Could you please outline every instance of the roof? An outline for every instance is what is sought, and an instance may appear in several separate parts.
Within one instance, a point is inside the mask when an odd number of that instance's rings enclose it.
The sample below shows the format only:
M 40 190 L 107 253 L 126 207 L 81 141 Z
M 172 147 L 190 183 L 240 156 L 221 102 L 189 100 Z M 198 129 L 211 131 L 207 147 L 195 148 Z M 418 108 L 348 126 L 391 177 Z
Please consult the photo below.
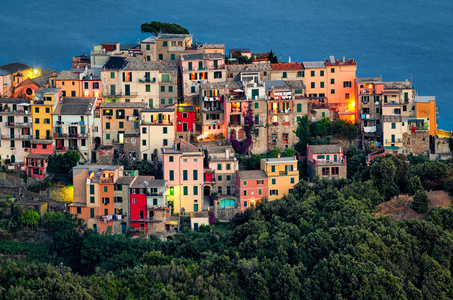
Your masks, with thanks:
M 96 101 L 96 98 L 91 98 L 75 97 L 73 98 L 65 97 L 58 103 L 53 115 L 89 115 L 92 113 L 92 109 Z
M 206 49 L 210 49 L 223 48 L 223 49 L 225 48 L 225 44 L 204 44 L 200 47 L 202 47 Z
M 269 63 L 261 63 L 259 64 L 243 64 L 231 65 L 227 65 L 227 70 L 230 72 L 234 72 L 253 71 L 271 71 L 272 69 Z
M 154 176 L 138 176 L 132 183 L 130 186 L 132 188 L 137 188 L 156 187 L 164 187 L 166 182 L 165 180 L 161 179 L 154 179 Z
M 0 98 L 0 103 L 5 104 L 11 103 L 12 104 L 30 104 L 30 99 L 24 98 Z
M 106 63 L 104 65 L 103 69 L 106 70 L 116 70 L 124 68 L 124 67 L 127 63 L 127 62 L 125 57 L 111 56 L 110 56 Z
M 265 87 L 266 91 L 272 90 L 276 88 L 281 88 L 288 89 L 288 86 L 287 86 L 285 81 L 283 80 L 267 80 L 269 81 L 265 81 Z
M 122 176 L 118 178 L 115 182 L 115 184 L 120 185 L 128 185 L 136 178 L 132 176 Z
M 74 176 L 79 174 L 84 170 L 92 171 L 96 171 L 96 172 L 105 170 L 109 171 L 113 171 L 119 168 L 124 168 L 123 166 L 113 165 L 77 165 L 79 166 L 75 166 L 72 168 Z
M 135 43 L 127 43 L 125 44 L 120 44 L 120 50 L 127 50 L 139 47 L 139 45 Z
M 85 70 L 83 69 L 72 69 L 68 70 L 64 70 L 59 72 L 56 78 L 56 80 L 79 80 L 79 73 L 81 73 Z
M 143 57 L 127 57 L 125 63 L 121 69 L 126 70 L 159 70 L 159 62 L 155 61 L 147 61 L 143 60 Z
M 185 105 L 181 106 L 177 106 L 176 111 L 179 112 L 195 112 L 195 110 L 193 106 L 188 105 Z
M 224 59 L 224 55 L 220 53 L 198 53 L 196 54 L 185 54 L 181 55 L 181 61 L 200 60 L 211 60 Z
M 232 49 L 229 49 L 230 52 L 237 52 L 248 53 L 252 53 L 252 50 L 248 48 L 236 48 Z
M 184 39 L 188 37 L 192 37 L 192 34 L 177 34 L 163 33 L 159 33 L 159 35 L 155 38 L 158 39 Z
M 436 97 L 434 96 L 418 96 L 416 97 L 415 97 L 414 101 L 420 103 L 429 103 L 431 101 L 436 101 Z
M 52 154 L 45 154 L 35 153 L 31 153 L 26 156 L 26 158 L 30 159 L 30 158 L 34 159 L 32 158 L 41 158 L 46 159 Z
M 31 139 L 31 144 L 51 144 L 54 142 L 51 140 L 45 140 L 37 139 L 33 139 L 32 141 Z
M 12 62 L 14 63 L 11 63 L 0 66 L 0 69 L 9 73 L 9 74 L 24 70 L 28 69 L 32 69 L 33 67 L 22 63 L 16 62 Z
M 147 38 L 140 42 L 143 43 L 155 43 L 156 36 L 155 38 L 155 36 L 151 36 Z
M 262 170 L 249 170 L 245 171 L 238 171 L 238 175 L 241 180 L 245 180 L 262 179 L 267 179 L 267 177 L 266 173 Z
M 190 212 L 190 217 L 193 218 L 209 218 L 209 214 L 208 211 L 198 211 L 196 212 Z
M 356 81 L 358 83 L 382 83 L 382 77 L 371 77 L 367 78 L 357 78 Z
M 7 71 L 3 70 L 0 69 L 0 76 L 5 76 L 9 74 L 11 74 Z
M 55 94 L 57 93 L 62 89 L 58 88 L 40 88 L 35 91 L 35 95 L 38 94 Z
M 173 154 L 192 153 L 196 153 L 197 155 L 202 154 L 202 152 L 198 150 L 198 148 L 184 139 L 180 138 L 181 139 L 176 140 L 174 146 L 170 147 L 164 147 L 163 150 L 163 154 Z M 180 150 L 177 150 L 177 144 L 180 144 Z
M 141 110 L 141 112 L 173 112 L 175 111 L 174 107 L 165 107 L 163 108 L 146 108 Z
M 302 70 L 304 69 L 304 65 L 302 63 L 292 62 L 290 63 L 281 63 L 271 64 L 272 71 L 273 70 Z
M 264 160 L 267 164 L 276 164 L 289 163 L 293 163 L 298 161 L 293 157 L 283 157 L 279 158 L 265 158 L 260 160 Z
M 410 81 L 406 80 L 407 81 L 385 81 L 384 84 L 384 89 L 412 89 L 412 84 Z
M 318 61 L 314 62 L 304 62 L 302 63 L 304 67 L 304 68 L 308 69 L 308 68 L 312 69 L 310 68 L 325 68 L 326 65 L 324 61 Z
M 301 89 L 305 87 L 304 82 L 301 80 L 295 80 L 291 81 L 285 81 L 288 86 L 292 89 Z
M 40 86 L 44 86 L 48 84 L 49 84 L 49 77 L 52 77 L 53 75 L 53 71 L 48 69 L 41 71 L 41 74 L 43 75 L 34 78 L 30 78 L 34 83 Z
M 146 107 L 146 103 L 142 102 L 102 102 L 100 105 L 101 108 L 142 108 Z
M 201 88 L 204 90 L 207 89 L 221 89 L 225 88 L 226 84 L 226 82 L 216 82 L 212 83 L 205 83 L 201 84 Z
M 340 153 L 340 146 L 337 144 L 329 144 L 325 145 L 308 145 L 309 148 L 313 154 L 332 153 Z

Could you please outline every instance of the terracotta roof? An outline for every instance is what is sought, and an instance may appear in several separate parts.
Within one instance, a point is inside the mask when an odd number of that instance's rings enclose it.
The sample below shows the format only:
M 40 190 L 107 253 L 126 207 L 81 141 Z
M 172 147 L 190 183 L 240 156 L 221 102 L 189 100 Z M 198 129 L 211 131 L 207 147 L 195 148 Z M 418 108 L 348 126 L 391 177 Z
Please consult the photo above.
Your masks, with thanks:
M 304 67 L 302 63 L 292 62 L 290 63 L 283 63 L 271 64 L 272 71 L 273 70 L 304 70 Z

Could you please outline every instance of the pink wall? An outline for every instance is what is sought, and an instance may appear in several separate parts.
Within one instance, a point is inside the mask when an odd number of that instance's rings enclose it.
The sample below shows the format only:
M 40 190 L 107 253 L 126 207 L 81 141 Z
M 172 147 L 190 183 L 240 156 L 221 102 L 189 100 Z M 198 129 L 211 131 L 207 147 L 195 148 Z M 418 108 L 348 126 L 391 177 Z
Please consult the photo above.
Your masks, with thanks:
M 243 211 L 250 207 L 253 199 L 255 206 L 257 202 L 263 197 L 267 196 L 268 190 L 267 186 L 268 186 L 268 178 L 260 179 L 240 179 L 238 171 L 236 174 L 236 189 L 239 194 L 239 199 L 241 211 Z M 264 184 L 257 184 L 257 180 L 262 180 Z M 263 192 L 259 196 L 259 188 Z M 248 191 L 245 197 L 244 195 L 244 190 Z M 244 185 L 244 181 L 248 182 Z M 246 201 L 247 206 L 244 205 Z
M 54 150 L 53 149 L 53 143 L 51 144 L 32 144 L 31 147 L 31 153 L 42 154 L 53 154 Z M 36 148 L 33 147 L 33 145 L 36 145 Z M 45 150 L 44 147 L 44 146 L 46 146 Z
M 81 84 L 81 97 L 96 97 L 95 95 L 95 91 L 99 92 L 97 97 L 101 97 L 102 85 L 101 80 L 83 80 Z M 97 89 L 93 88 L 94 83 L 96 83 L 98 84 L 98 88 Z M 85 89 L 85 83 L 88 83 L 88 89 Z M 85 95 L 85 91 L 88 91 L 88 96 Z

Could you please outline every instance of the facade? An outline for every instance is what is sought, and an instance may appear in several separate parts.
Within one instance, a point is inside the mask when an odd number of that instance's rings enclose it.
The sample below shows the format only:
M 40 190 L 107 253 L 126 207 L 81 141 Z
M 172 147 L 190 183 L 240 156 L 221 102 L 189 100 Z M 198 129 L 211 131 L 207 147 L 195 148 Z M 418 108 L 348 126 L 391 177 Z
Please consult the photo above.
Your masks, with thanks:
M 64 97 L 82 97 L 81 90 L 81 83 L 80 76 L 86 69 L 70 69 L 68 70 L 64 70 L 59 72 L 55 80 L 56 88 L 61 88 L 61 95 Z
M 163 155 L 163 170 L 164 178 L 167 182 L 167 200 L 169 205 L 174 213 L 179 213 L 183 208 L 185 212 L 197 211 L 202 210 L 203 204 L 203 192 L 202 188 L 204 183 L 203 172 L 204 171 L 203 164 L 204 155 L 197 147 L 182 139 L 178 139 L 172 147 L 164 147 L 162 151 Z
M 23 163 L 26 155 L 29 154 L 31 146 L 32 130 L 32 120 L 30 110 L 30 100 L 28 99 L 0 98 L 0 133 L 1 137 L 0 144 L 0 152 L 2 161 L 8 160 L 12 163 Z
M 175 103 L 178 95 L 177 78 L 177 66 L 174 62 L 145 61 L 142 57 L 123 57 L 111 56 L 102 69 L 101 76 L 103 85 L 102 96 L 104 102 L 139 102 L 146 103 L 149 108 L 156 108 Z
M 175 138 L 182 138 L 188 141 L 191 141 L 191 136 L 195 133 L 196 129 L 196 124 L 195 119 L 196 121 L 195 111 L 194 107 L 189 105 L 178 105 L 176 108 L 176 127 Z
M 206 83 L 200 85 L 200 92 L 199 103 L 196 104 L 200 106 L 201 131 L 202 135 L 209 139 L 217 137 L 225 137 L 226 130 L 224 108 L 225 92 L 226 82 L 221 82 L 217 83 Z
M 165 234 L 165 228 L 167 207 L 166 196 L 166 184 L 165 180 L 155 180 L 153 176 L 138 176 L 131 184 L 129 188 L 130 194 L 130 209 L 131 229 L 148 234 L 152 233 L 157 235 L 160 234 Z
M 40 69 L 35 69 L 31 66 L 17 62 L 15 62 L 0 66 L 0 75 L 2 78 L 2 90 L 0 93 L 2 97 L 18 97 L 15 90 L 18 85 L 28 78 L 40 76 Z
M 347 178 L 347 166 L 346 157 L 342 149 L 339 145 L 335 144 L 331 144 L 327 145 L 307 145 L 307 154 L 308 170 L 310 181 L 316 176 L 329 179 L 336 178 Z
M 70 213 L 76 214 L 85 221 L 88 227 L 101 232 L 121 233 L 124 226 L 122 223 L 127 224 L 127 217 L 124 211 L 115 207 L 115 182 L 123 176 L 124 166 L 98 165 L 80 165 L 73 168 L 74 201 L 70 208 Z
M 144 160 L 158 161 L 162 161 L 162 148 L 173 145 L 175 140 L 175 109 L 173 105 L 162 108 L 150 108 L 142 109 L 140 113 L 140 158 Z
M 357 112 L 356 119 L 359 122 L 362 136 L 365 141 L 375 141 L 382 142 L 382 125 L 381 121 L 382 107 L 384 92 L 384 85 L 381 77 L 375 77 L 371 78 L 356 78 L 356 102 Z
M 269 158 L 261 159 L 260 164 L 260 169 L 265 172 L 268 179 L 268 197 L 269 201 L 271 201 L 280 198 L 286 194 L 290 194 L 295 185 L 299 182 L 299 172 L 297 168 L 297 161 L 295 157 L 284 157 L 282 158 Z
M 207 211 L 201 211 L 197 212 L 190 212 L 190 218 L 191 226 L 190 228 L 194 231 L 198 231 L 200 226 L 202 225 L 206 226 L 210 226 L 209 219 L 209 215 Z
M 33 139 L 44 140 L 52 140 L 53 122 L 53 113 L 57 104 L 61 97 L 61 89 L 57 88 L 43 88 L 36 90 L 34 99 L 30 101 L 32 118 L 33 134 Z
M 254 207 L 264 197 L 268 197 L 268 178 L 266 174 L 263 170 L 250 170 L 246 171 L 237 171 L 236 176 L 236 186 L 239 203 L 238 207 L 243 211 L 250 207 Z
M 64 152 L 69 149 L 72 150 L 77 150 L 80 154 L 80 160 L 84 163 L 90 163 L 93 146 L 93 134 L 94 114 L 96 106 L 96 98 L 71 98 L 65 97 L 58 103 L 53 115 L 53 137 L 56 152 Z
M 30 177 L 38 179 L 44 179 L 46 176 L 46 172 L 48 163 L 48 159 L 51 154 L 53 154 L 53 148 L 52 144 L 53 144 L 52 140 L 39 140 L 35 139 L 31 141 L 31 148 L 30 153 L 25 158 L 25 166 L 26 174 Z
M 224 55 L 220 53 L 201 53 L 199 54 L 185 54 L 181 56 L 181 62 L 182 90 L 184 97 L 184 102 L 192 104 L 199 103 L 199 85 L 203 83 L 213 83 L 225 81 L 226 75 L 226 71 Z

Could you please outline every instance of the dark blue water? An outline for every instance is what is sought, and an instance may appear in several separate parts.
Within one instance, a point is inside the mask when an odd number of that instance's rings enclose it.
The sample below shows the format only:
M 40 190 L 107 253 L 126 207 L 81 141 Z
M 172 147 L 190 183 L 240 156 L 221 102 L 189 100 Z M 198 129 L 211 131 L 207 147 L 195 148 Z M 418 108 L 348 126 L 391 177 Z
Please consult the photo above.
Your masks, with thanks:
M 0 64 L 18 61 L 28 64 L 58 70 L 69 68 L 72 56 L 81 54 L 83 49 L 88 54 L 94 45 L 103 42 L 135 42 L 148 36 L 140 33 L 140 23 L 156 20 L 180 24 L 190 30 L 198 41 L 214 43 L 225 43 L 227 49 L 237 47 L 250 48 L 255 52 L 272 50 L 286 62 L 290 56 L 292 61 L 316 61 L 332 55 L 338 57 L 355 58 L 358 64 L 357 76 L 364 77 L 383 75 L 383 80 L 403 80 L 412 78 L 419 95 L 436 95 L 440 112 L 438 121 L 439 128 L 453 130 L 453 110 L 449 107 L 453 78 L 453 17 L 453 1 L 406 0 L 398 1 L 383 0 L 374 2 L 345 0 L 287 1 L 263 0 L 239 1 L 210 1 L 204 0 L 192 1 L 168 0 L 159 2 L 131 0 L 127 1 L 85 0 L 74 2 L 56 0 L 42 1 L 2 1 L 0 13 Z

